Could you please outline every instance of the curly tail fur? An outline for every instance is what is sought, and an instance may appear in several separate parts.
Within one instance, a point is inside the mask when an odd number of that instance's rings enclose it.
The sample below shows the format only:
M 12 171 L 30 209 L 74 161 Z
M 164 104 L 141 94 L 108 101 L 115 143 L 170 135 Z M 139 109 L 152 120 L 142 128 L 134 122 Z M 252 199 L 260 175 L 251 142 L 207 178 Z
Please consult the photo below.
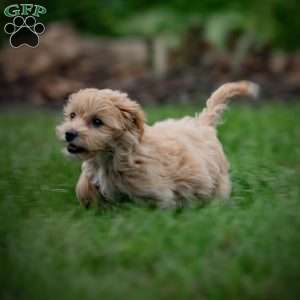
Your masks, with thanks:
M 201 123 L 203 125 L 216 127 L 220 120 L 221 116 L 223 112 L 227 107 L 227 103 L 231 97 L 239 95 L 246 95 L 251 96 L 255 98 L 259 95 L 259 86 L 253 82 L 247 81 L 240 81 L 238 82 L 226 83 L 217 89 L 210 97 L 207 101 L 206 107 L 199 116 L 199 120 Z

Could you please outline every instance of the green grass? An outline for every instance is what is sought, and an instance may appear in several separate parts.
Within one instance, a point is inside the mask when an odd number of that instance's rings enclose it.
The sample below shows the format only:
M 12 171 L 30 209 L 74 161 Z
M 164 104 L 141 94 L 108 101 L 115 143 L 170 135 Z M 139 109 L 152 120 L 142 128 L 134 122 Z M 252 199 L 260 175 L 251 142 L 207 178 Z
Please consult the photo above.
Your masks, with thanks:
M 190 208 L 175 212 L 128 205 L 107 211 L 86 210 L 79 206 L 74 196 L 74 186 L 80 170 L 79 163 L 66 160 L 60 152 L 60 146 L 55 137 L 54 128 L 59 119 L 56 114 L 44 112 L 14 112 L 0 113 L 0 299 L 28 299 L 32 300 L 61 299 L 268 299 L 299 299 L 300 291 L 300 105 L 294 104 L 290 106 L 268 104 L 259 107 L 233 106 L 225 115 L 226 122 L 220 128 L 220 136 L 232 166 L 233 193 L 230 201 L 223 203 L 213 203 L 203 208 Z M 148 108 L 149 123 L 170 116 L 176 117 L 195 112 L 195 107 L 181 107 Z

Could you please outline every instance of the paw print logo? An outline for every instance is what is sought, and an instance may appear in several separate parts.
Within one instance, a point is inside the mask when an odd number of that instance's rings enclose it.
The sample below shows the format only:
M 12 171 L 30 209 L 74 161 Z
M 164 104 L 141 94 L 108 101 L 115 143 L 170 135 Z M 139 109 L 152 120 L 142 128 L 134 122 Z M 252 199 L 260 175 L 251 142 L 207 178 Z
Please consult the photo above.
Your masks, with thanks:
M 11 23 L 7 23 L 4 28 L 4 31 L 8 34 L 10 34 L 10 43 L 13 48 L 17 48 L 21 46 L 26 45 L 33 48 L 37 47 L 39 43 L 39 37 L 45 30 L 45 26 L 41 23 L 36 21 L 35 17 L 31 16 L 24 18 L 21 16 L 16 16 Z

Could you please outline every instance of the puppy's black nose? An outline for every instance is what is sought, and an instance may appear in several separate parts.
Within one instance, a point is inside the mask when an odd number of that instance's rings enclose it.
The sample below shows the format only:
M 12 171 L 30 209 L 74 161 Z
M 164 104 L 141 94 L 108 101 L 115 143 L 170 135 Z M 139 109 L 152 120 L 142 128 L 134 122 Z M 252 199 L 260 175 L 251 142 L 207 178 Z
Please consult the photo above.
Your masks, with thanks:
M 77 132 L 72 130 L 73 131 L 67 131 L 65 134 L 65 138 L 67 142 L 70 142 L 74 140 L 78 135 L 78 134 Z

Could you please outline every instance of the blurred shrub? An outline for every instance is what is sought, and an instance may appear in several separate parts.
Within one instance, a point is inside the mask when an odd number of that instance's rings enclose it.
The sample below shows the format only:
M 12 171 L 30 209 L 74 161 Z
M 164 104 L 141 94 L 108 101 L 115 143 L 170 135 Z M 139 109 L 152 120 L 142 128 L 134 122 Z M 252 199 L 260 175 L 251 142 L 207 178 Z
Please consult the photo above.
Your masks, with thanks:
M 217 42 L 221 42 L 229 31 L 236 30 L 252 35 L 257 40 L 281 49 L 291 50 L 298 49 L 300 45 L 300 19 L 298 15 L 300 8 L 300 0 L 294 0 L 206 0 L 197 1 L 175 0 L 170 1 L 154 0 L 88 0 L 84 1 L 62 0 L 52 0 L 43 3 L 49 12 L 43 17 L 44 21 L 64 20 L 72 23 L 83 32 L 96 34 L 117 36 L 133 34 L 146 37 L 152 36 L 162 32 L 170 32 L 178 35 L 192 23 L 206 24 L 208 33 Z M 13 1 L 1 1 L 1 8 L 3 8 Z M 2 14 L 1 23 L 5 23 L 8 19 Z M 42 6 L 43 1 L 38 1 Z

